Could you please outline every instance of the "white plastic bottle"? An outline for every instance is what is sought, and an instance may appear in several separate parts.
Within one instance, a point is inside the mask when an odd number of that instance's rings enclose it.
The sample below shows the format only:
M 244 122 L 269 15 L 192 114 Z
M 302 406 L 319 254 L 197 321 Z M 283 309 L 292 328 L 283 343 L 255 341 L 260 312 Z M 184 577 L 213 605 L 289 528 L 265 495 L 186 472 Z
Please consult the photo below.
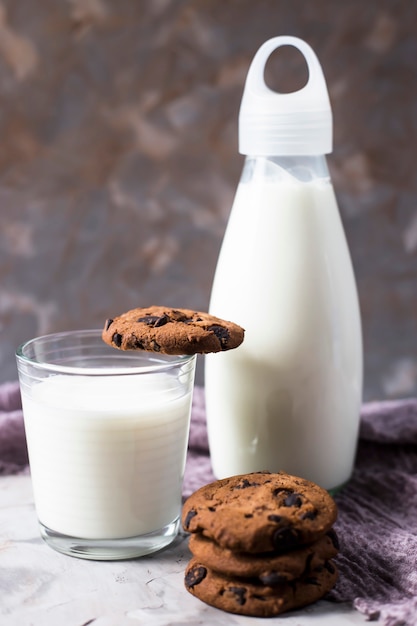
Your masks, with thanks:
M 362 347 L 360 313 L 353 269 L 325 157 L 332 149 L 332 115 L 324 76 L 316 56 L 308 44 L 294 37 L 277 37 L 266 42 L 258 51 L 249 70 L 239 117 L 239 151 L 247 156 L 221 249 L 212 290 L 210 312 L 238 323 L 246 330 L 244 343 L 234 351 L 206 356 L 205 383 L 209 444 L 214 473 L 219 478 L 258 470 L 283 471 L 307 478 L 330 490 L 335 490 L 347 482 L 352 472 L 356 448 L 362 392 Z M 288 94 L 280 94 L 269 89 L 264 83 L 264 66 L 272 51 L 283 45 L 293 45 L 303 53 L 310 73 L 307 83 L 301 90 Z

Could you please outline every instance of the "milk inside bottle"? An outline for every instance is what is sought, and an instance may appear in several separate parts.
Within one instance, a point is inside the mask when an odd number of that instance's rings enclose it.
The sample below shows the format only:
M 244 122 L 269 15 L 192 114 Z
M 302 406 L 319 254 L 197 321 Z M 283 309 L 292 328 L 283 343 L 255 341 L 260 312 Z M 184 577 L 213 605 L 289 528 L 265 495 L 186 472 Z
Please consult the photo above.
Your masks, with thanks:
M 335 490 L 346 482 L 352 473 L 357 441 L 362 388 L 362 347 L 360 313 L 352 264 L 325 156 L 332 148 L 332 116 L 324 77 L 317 58 L 308 44 L 294 37 L 277 37 L 265 43 L 256 54 L 248 74 L 239 117 L 239 148 L 246 158 L 218 260 L 211 296 L 210 312 L 225 319 L 232 319 L 245 328 L 245 340 L 239 348 L 221 355 L 207 355 L 205 366 L 205 382 L 208 432 L 213 471 L 218 478 L 259 470 L 283 471 L 307 478 L 330 490 Z M 283 45 L 293 45 L 304 54 L 309 72 L 307 84 L 297 92 L 282 95 L 269 89 L 264 82 L 264 66 L 272 51 Z

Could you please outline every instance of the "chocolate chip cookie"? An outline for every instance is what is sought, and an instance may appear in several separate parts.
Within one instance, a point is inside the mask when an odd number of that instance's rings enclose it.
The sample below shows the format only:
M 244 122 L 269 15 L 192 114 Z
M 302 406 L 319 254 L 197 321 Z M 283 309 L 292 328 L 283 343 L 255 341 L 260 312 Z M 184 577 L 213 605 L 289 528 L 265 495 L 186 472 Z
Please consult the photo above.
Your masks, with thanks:
M 235 323 L 223 320 L 207 313 L 186 309 L 176 309 L 160 306 L 149 306 L 151 307 L 133 309 L 117 317 L 106 321 L 102 334 L 103 342 L 121 350 L 141 350 L 176 355 L 184 355 L 201 354 L 224 351 L 238 347 L 244 339 L 244 330 Z
M 334 586 L 338 576 L 336 567 L 332 561 L 326 561 L 323 565 L 311 570 L 295 581 L 271 585 L 265 585 L 260 582 L 243 578 L 226 576 L 208 568 L 197 559 L 193 558 L 186 567 L 184 583 L 187 590 L 196 597 L 208 604 L 228 612 L 250 616 L 271 617 L 293 609 L 300 608 L 321 598 Z
M 202 487 L 191 495 L 184 504 L 182 514 L 182 523 L 185 530 L 194 533 L 199 532 L 213 540 L 223 548 L 227 548 L 233 551 L 254 553 L 274 551 L 283 552 L 314 542 L 331 528 L 337 517 L 337 506 L 327 491 L 310 481 L 284 473 L 256 472 L 219 480 Z
M 273 585 L 294 580 L 314 569 L 322 566 L 337 555 L 338 549 L 333 535 L 334 531 L 330 531 L 311 544 L 285 553 L 270 552 L 257 554 L 250 554 L 242 552 L 234 552 L 226 548 L 221 548 L 218 544 L 199 533 L 192 534 L 189 541 L 189 548 L 196 559 L 207 567 L 224 575 L 231 577 L 257 578 L 262 584 Z

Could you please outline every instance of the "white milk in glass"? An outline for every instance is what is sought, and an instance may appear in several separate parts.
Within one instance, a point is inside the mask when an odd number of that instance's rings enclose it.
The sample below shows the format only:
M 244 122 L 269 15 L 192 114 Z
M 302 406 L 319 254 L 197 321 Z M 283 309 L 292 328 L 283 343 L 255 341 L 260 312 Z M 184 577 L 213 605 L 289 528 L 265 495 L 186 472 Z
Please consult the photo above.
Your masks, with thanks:
M 169 374 L 146 374 L 146 380 L 138 376 L 53 376 L 33 385 L 29 395 L 23 393 L 23 405 L 26 431 L 29 444 L 30 463 L 37 513 L 41 523 L 48 528 L 65 535 L 87 539 L 112 539 L 132 537 L 153 532 L 173 522 L 179 514 L 191 405 L 191 393 L 178 397 L 178 381 L 169 382 Z

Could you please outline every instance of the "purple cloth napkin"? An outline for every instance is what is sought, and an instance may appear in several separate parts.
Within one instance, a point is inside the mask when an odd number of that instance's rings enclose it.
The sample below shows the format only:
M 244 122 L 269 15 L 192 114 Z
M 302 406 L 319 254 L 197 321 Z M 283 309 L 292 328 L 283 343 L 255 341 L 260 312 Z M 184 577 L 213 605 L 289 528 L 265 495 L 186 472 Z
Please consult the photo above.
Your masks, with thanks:
M 22 414 L 22 409 L 19 385 L 17 382 L 0 384 L 0 475 L 13 474 L 20 472 L 26 469 L 28 462 L 25 433 Z
M 360 437 L 354 473 L 350 482 L 335 498 L 339 508 L 339 516 L 335 526 L 339 536 L 341 548 L 337 561 L 340 574 L 338 582 L 327 598 L 336 602 L 351 602 L 355 608 L 383 626 L 416 626 L 417 622 L 417 399 L 368 403 L 362 407 Z M 18 383 L 0 384 L 0 475 L 27 471 L 27 454 Z M 183 496 L 187 497 L 201 486 L 214 480 L 209 456 L 205 415 L 204 390 L 196 386 L 194 395 L 188 455 L 184 481 Z

